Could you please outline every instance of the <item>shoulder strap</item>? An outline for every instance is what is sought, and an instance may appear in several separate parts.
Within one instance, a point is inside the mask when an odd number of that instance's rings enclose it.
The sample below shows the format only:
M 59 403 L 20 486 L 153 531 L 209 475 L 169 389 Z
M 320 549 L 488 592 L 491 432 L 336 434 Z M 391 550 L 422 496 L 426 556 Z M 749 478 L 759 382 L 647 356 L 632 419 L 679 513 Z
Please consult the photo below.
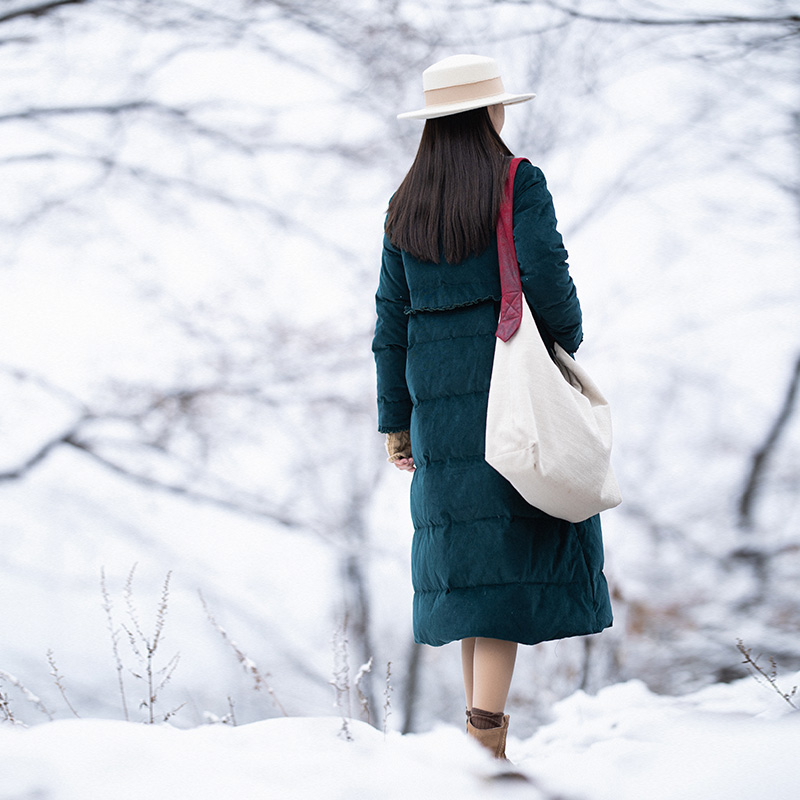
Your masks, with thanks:
M 502 296 L 499 321 L 495 336 L 507 342 L 520 326 L 522 315 L 522 305 L 524 301 L 518 264 L 513 236 L 513 193 L 515 174 L 520 162 L 529 160 L 524 158 L 514 158 L 510 163 L 497 225 L 497 239 L 500 277 Z

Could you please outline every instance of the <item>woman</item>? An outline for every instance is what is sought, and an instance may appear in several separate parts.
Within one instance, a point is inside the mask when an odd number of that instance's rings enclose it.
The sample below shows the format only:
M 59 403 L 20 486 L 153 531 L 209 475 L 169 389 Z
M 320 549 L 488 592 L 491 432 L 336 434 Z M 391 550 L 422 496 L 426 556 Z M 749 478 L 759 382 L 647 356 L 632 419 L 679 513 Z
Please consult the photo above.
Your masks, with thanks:
M 494 59 L 460 54 L 436 63 L 422 74 L 426 108 L 398 116 L 426 120 L 416 160 L 388 205 L 380 280 L 376 301 L 378 317 L 373 344 L 378 376 L 379 430 L 387 435 L 388 458 L 398 469 L 412 471 L 411 510 L 415 531 L 412 549 L 415 641 L 435 646 L 460 640 L 469 733 L 503 759 L 509 718 L 504 713 L 518 645 L 599 632 L 612 624 L 611 609 L 605 577 L 599 516 L 574 524 L 549 516 L 528 504 L 484 459 L 485 420 L 501 294 L 495 229 L 511 153 L 500 137 L 506 105 L 531 99 L 533 94 L 513 95 L 505 91 Z M 543 173 L 528 162 L 521 162 L 514 181 L 514 235 L 524 293 L 545 339 L 573 354 L 582 340 L 581 313 Z

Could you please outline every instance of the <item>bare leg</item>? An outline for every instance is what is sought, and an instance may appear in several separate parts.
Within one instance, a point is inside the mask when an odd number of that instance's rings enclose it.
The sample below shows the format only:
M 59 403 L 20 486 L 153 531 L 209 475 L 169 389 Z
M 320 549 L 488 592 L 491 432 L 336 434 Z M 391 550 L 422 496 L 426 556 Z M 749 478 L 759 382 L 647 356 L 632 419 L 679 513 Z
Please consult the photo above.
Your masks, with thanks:
M 506 703 L 514 668 L 517 650 L 517 642 L 485 638 L 475 638 L 473 646 L 474 651 L 472 675 L 471 704 L 469 702 L 469 692 L 467 695 L 469 708 L 476 708 L 493 713 L 503 713 Z M 462 659 L 464 654 L 464 646 L 462 642 Z M 465 676 L 465 688 L 467 684 Z
M 469 711 L 472 707 L 474 658 L 476 640 L 474 637 L 461 640 L 461 649 L 463 680 L 465 692 L 466 706 Z

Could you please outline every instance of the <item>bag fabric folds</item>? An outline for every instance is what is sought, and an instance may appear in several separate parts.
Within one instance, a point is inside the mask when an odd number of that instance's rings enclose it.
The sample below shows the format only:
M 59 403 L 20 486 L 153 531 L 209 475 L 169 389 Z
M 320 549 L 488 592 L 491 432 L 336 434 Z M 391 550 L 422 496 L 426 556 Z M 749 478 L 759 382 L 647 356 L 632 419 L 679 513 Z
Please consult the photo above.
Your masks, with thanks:
M 517 158 L 511 162 L 497 228 L 502 298 L 488 400 L 485 460 L 513 485 L 528 503 L 552 516 L 572 522 L 580 522 L 621 502 L 621 496 L 610 461 L 612 430 L 609 404 L 587 372 L 556 342 L 553 355 L 547 349 L 523 293 L 513 236 L 513 196 L 514 176 L 521 159 Z

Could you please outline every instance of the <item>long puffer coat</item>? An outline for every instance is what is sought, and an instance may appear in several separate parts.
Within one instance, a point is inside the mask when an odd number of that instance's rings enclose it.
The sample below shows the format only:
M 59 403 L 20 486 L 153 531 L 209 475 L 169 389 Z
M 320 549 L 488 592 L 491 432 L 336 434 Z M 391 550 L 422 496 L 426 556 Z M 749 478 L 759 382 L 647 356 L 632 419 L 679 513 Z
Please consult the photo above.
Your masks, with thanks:
M 378 317 L 373 344 L 378 376 L 379 430 L 385 433 L 410 429 L 412 452 L 416 467 L 411 486 L 411 512 L 415 531 L 412 547 L 412 577 L 414 589 L 414 635 L 417 642 L 434 645 L 476 636 L 508 640 L 526 644 L 599 632 L 613 622 L 603 567 L 603 548 L 599 515 L 577 524 L 557 519 L 529 505 L 504 478 L 485 462 L 485 421 L 501 293 L 496 241 L 482 253 L 459 264 L 421 262 L 395 247 L 386 236 L 376 303 Z M 575 352 L 582 339 L 581 311 L 566 261 L 567 255 L 557 230 L 552 201 L 541 169 L 522 161 L 515 176 L 513 229 L 524 293 L 545 339 L 558 341 L 568 352 Z

